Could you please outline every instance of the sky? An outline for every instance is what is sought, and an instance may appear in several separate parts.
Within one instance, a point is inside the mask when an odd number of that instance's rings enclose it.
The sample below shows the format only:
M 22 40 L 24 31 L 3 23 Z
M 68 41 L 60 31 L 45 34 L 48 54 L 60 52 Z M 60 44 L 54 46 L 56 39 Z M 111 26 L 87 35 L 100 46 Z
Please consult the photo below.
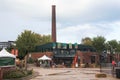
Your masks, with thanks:
M 57 38 L 57 42 L 76 43 L 81 43 L 81 40 L 86 37 L 90 37 L 91 38 L 99 36 L 101 36 L 105 37 L 107 41 L 116 39 L 114 40 L 120 41 L 120 0 L 0 0 L 0 41 L 15 41 L 20 34 L 26 30 L 30 30 L 33 32 L 38 33 L 42 35 L 46 35 L 51 34 L 51 11 L 52 5 L 56 5 L 56 10 Z

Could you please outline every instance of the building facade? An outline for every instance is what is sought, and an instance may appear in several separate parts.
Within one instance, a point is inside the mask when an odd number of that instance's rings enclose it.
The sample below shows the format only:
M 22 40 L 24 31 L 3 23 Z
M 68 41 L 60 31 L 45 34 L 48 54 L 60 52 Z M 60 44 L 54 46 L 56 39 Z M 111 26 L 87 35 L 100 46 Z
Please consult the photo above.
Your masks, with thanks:
M 47 55 L 47 56 L 52 58 L 53 62 L 57 65 L 63 64 L 63 62 L 65 66 L 68 67 L 76 66 L 76 63 L 79 67 L 81 64 L 90 64 L 97 63 L 98 59 L 98 54 L 96 52 L 95 48 L 93 48 L 93 47 L 80 44 L 74 43 L 76 44 L 66 43 L 53 42 L 45 44 L 44 44 L 36 47 L 36 52 L 31 54 L 31 57 L 34 59 L 40 58 L 38 57 L 45 55 L 43 54 Z
M 6 42 L 0 42 L 0 49 L 5 48 L 10 48 L 12 45 L 15 46 L 15 41 L 10 41 Z

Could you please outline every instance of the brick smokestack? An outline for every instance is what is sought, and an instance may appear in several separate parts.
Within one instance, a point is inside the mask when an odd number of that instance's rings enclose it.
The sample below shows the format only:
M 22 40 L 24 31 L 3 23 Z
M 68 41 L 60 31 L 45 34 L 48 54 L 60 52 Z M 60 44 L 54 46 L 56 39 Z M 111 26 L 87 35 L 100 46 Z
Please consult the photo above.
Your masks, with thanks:
M 56 11 L 55 7 L 57 6 L 53 5 L 52 6 L 52 42 L 56 42 Z

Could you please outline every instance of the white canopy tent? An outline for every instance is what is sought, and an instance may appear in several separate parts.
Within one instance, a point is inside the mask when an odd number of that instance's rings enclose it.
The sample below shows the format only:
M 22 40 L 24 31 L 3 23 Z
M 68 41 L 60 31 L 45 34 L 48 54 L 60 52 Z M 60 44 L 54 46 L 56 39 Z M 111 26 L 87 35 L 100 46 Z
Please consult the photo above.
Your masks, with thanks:
M 50 58 L 45 55 L 37 59 L 40 60 L 51 60 L 51 58 Z
M 11 67 L 15 66 L 15 60 L 16 56 L 8 52 L 3 48 L 0 52 L 0 67 Z
M 16 56 L 8 52 L 3 48 L 0 52 L 0 57 L 9 57 L 16 58 Z

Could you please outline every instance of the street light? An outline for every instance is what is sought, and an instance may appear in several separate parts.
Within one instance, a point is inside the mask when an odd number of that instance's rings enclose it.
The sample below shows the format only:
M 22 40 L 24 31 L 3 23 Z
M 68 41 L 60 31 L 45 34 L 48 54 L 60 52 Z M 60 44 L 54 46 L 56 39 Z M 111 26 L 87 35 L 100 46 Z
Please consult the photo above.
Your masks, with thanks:
M 110 55 L 109 59 L 110 57 L 110 61 L 111 63 L 113 59 L 114 61 L 114 57 L 113 54 L 115 54 L 115 49 L 113 49 L 113 48 L 108 42 L 108 46 L 110 47 Z

